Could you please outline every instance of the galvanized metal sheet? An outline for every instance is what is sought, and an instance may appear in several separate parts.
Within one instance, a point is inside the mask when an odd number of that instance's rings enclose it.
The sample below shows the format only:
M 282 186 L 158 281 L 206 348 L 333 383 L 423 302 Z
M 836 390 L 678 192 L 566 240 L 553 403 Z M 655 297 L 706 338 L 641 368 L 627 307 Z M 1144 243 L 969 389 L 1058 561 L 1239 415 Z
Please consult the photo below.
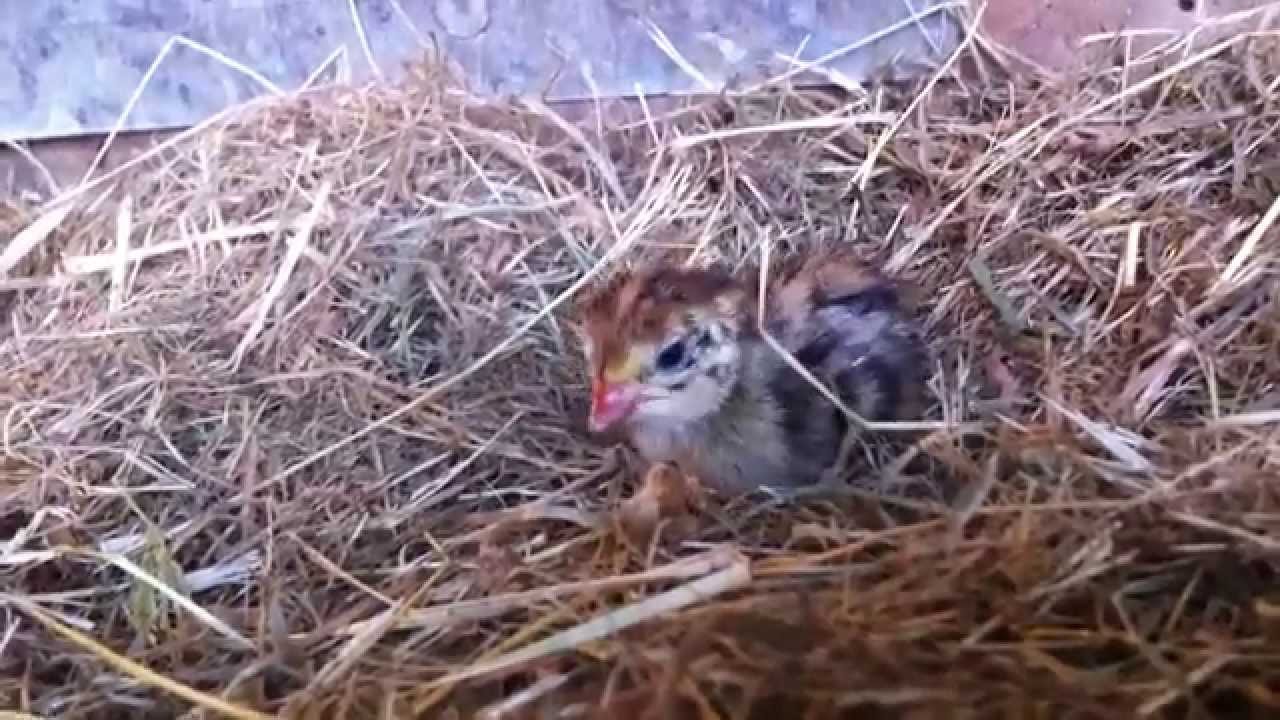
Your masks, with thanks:
M 892 60 L 931 62 L 958 44 L 957 27 L 934 0 L 598 0 L 41 0 L 0 0 L 5 20 L 0 25 L 0 138 L 44 138 L 103 132 L 112 129 L 142 86 L 122 129 L 139 130 L 190 126 L 231 105 L 275 89 L 297 89 L 337 52 L 350 80 L 399 77 L 405 64 L 436 43 L 465 70 L 477 91 L 498 95 L 541 95 L 551 100 L 636 94 L 676 94 L 717 90 L 734 81 L 747 82 L 787 68 L 788 57 L 808 61 L 854 46 L 825 65 L 831 72 L 854 81 Z M 147 78 L 159 54 L 166 55 Z

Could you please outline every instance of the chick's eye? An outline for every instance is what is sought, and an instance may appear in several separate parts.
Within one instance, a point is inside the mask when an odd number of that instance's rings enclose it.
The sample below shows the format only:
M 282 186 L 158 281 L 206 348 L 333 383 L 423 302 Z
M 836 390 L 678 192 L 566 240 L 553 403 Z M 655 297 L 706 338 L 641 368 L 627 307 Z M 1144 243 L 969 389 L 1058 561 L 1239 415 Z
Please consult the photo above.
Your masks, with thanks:
M 682 365 L 685 359 L 685 347 L 683 342 L 674 342 L 664 348 L 659 354 L 656 359 L 656 365 L 657 369 L 665 371 L 673 370 Z

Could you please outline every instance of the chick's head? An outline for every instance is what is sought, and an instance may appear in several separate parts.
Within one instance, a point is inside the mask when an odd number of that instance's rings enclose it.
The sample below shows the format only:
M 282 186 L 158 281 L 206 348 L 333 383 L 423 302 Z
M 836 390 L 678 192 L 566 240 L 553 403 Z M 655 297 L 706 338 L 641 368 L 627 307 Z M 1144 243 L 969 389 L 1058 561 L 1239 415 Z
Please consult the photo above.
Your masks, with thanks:
M 745 294 L 731 276 L 712 270 L 664 266 L 637 271 L 623 272 L 579 302 L 576 325 L 582 344 L 591 385 L 591 406 L 588 428 L 595 433 L 631 428 L 638 425 L 663 426 L 697 421 L 719 410 L 737 379 L 741 355 L 739 339 L 749 329 L 743 309 Z

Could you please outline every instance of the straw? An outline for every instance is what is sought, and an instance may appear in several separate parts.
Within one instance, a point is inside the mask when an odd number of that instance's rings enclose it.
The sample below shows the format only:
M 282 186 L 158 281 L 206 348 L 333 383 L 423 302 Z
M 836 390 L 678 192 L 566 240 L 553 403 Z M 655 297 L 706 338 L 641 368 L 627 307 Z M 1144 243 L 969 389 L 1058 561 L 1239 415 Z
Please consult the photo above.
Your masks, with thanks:
M 669 113 L 644 99 L 627 122 L 615 122 L 607 99 L 581 124 L 556 107 L 481 99 L 436 61 L 411 65 L 402 84 L 311 86 L 232 108 L 131 163 L 94 176 L 44 206 L 8 198 L 0 254 L 0 650 L 0 706 L 16 717 L 668 717 L 1095 717 L 1275 715 L 1280 659 L 1273 646 L 1280 539 L 1280 426 L 1277 193 L 1280 55 L 1256 13 L 1239 32 L 1202 48 L 1170 41 L 1124 68 L 1101 66 L 1060 78 L 1005 75 L 988 39 L 967 25 L 968 44 L 928 76 L 862 90 L 792 87 L 801 64 L 747 92 L 685 101 Z M 638 487 L 645 470 L 632 453 L 588 442 L 580 431 L 589 389 L 565 307 L 617 270 L 659 255 L 773 273 L 776 262 L 841 243 L 913 289 L 915 315 L 934 353 L 929 411 L 915 423 L 867 424 L 829 485 L 801 492 L 708 497 L 641 546 L 605 521 Z M 660 30 L 646 26 L 688 73 L 714 82 Z M 957 75 L 977 57 L 983 77 Z M 942 11 L 918 10 L 901 30 Z

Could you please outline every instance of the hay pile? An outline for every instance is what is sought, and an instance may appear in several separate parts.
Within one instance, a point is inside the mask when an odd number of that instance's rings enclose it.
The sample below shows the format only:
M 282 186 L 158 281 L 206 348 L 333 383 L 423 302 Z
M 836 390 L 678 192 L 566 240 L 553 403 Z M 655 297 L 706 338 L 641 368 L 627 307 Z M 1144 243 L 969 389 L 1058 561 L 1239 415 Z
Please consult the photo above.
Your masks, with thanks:
M 1276 300 L 1280 61 L 1270 40 L 1239 38 L 1201 55 L 1169 49 L 1165 70 L 1137 78 L 1117 69 L 1065 84 L 1013 79 L 940 78 L 934 87 L 882 87 L 867 95 L 778 87 L 624 121 L 570 123 L 537 106 L 484 107 L 433 64 L 403 86 L 316 91 L 223 118 L 52 209 L 10 206 L 5 235 L 67 208 L 56 230 L 22 236 L 31 248 L 4 280 L 0 553 L 0 706 L 43 717 L 725 717 L 1188 717 L 1280 707 L 1280 454 L 1280 301 Z M 585 395 L 576 350 L 558 319 L 568 291 L 614 256 L 679 245 L 723 263 L 757 255 L 765 237 L 774 253 L 845 241 L 919 288 L 938 357 L 933 420 L 949 425 L 906 447 L 873 446 L 855 472 L 884 490 L 796 499 L 719 499 L 652 546 L 636 546 L 610 522 L 610 510 L 634 491 L 637 468 L 621 453 L 583 442 L 577 429 Z

